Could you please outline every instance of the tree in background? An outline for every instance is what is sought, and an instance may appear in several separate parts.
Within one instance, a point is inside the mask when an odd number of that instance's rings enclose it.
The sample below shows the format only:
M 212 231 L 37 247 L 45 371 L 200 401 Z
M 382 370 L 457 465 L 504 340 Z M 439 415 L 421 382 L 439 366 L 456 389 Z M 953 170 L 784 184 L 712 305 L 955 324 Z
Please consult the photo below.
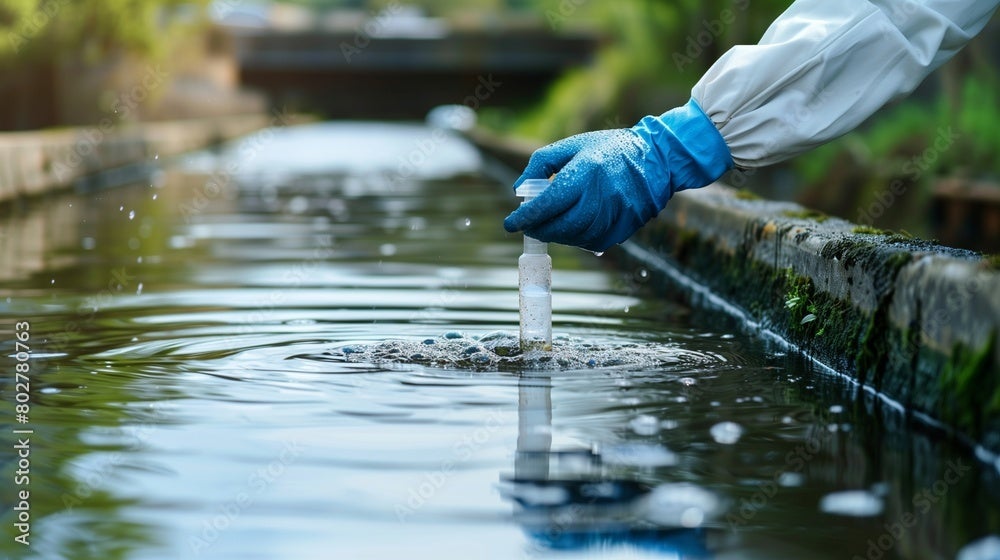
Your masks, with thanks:
M 125 89 L 131 78 L 126 74 L 139 73 L 133 80 L 141 80 L 154 63 L 168 61 L 167 54 L 195 32 L 203 32 L 203 8 L 209 0 L 0 0 L 0 97 L 6 102 L 0 108 L 0 129 L 21 129 L 64 124 L 87 124 L 85 105 L 96 118 L 98 111 L 99 98 L 109 98 L 98 89 Z M 121 68 L 130 64 L 134 69 Z M 175 51 L 169 60 L 175 61 Z
M 191 20 L 194 11 L 207 4 L 208 0 L 1 0 L 0 6 L 0 59 L 8 63 L 13 59 L 46 59 L 68 52 L 82 53 L 85 57 L 102 57 L 120 49 L 140 53 L 152 53 L 164 45 L 170 24 L 176 21 Z

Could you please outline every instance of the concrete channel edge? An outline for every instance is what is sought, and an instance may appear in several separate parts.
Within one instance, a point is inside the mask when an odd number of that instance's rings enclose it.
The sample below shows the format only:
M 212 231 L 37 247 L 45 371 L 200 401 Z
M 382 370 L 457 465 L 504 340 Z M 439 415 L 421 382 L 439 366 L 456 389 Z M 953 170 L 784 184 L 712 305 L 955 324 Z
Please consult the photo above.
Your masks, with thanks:
M 111 170 L 151 161 L 157 157 L 167 157 L 212 145 L 244 135 L 272 124 L 272 116 L 265 114 L 247 114 L 210 118 L 144 123 L 125 126 L 100 126 L 36 131 L 0 133 L 0 203 L 70 187 L 90 176 Z

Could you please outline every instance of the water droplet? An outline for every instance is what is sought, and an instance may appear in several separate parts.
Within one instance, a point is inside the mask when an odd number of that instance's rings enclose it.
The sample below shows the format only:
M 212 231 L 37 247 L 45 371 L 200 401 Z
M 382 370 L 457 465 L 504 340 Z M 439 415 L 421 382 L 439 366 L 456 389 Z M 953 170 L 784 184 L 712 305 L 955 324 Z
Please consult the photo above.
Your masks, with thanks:
M 805 477 L 800 473 L 787 471 L 780 474 L 777 482 L 780 486 L 787 487 L 796 487 L 800 486 L 804 483 Z
M 154 160 L 158 160 L 158 154 L 154 154 Z
M 309 202 L 307 198 L 303 196 L 295 196 L 289 201 L 288 206 L 288 211 L 294 214 L 301 214 L 307 211 L 309 207 Z
M 141 295 L 142 293 L 143 288 L 143 284 L 144 283 L 140 282 L 137 287 L 136 295 Z
M 392 256 L 396 254 L 398 248 L 393 244 L 387 243 L 383 244 L 379 247 L 379 251 L 382 256 Z
M 170 237 L 168 241 L 169 246 L 174 249 L 178 249 L 187 248 L 194 246 L 194 241 L 189 237 L 181 235 L 176 235 Z
M 671 430 L 676 428 L 679 426 L 679 422 L 675 420 L 671 419 L 667 419 L 662 421 L 660 425 L 663 429 L 667 430 Z
M 155 200 L 158 198 L 158 194 L 156 193 L 155 192 L 152 196 L 152 199 Z
M 119 208 L 119 210 L 120 212 L 124 210 L 124 206 L 122 204 Z
M 656 434 L 659 432 L 660 426 L 659 420 L 654 416 L 650 415 L 640 415 L 630 421 L 629 426 L 632 431 L 639 435 L 646 436 L 651 436 Z
M 834 414 L 838 414 L 842 412 L 843 410 L 843 406 L 841 405 L 834 405 L 830 406 L 829 411 Z
M 135 216 L 135 211 L 131 209 L 128 215 L 128 219 L 131 221 L 134 220 Z
M 651 521 L 664 526 L 693 528 L 699 526 L 708 518 L 712 517 L 720 508 L 720 500 L 715 494 L 696 485 L 688 483 L 671 483 L 658 486 L 650 492 L 648 514 Z
M 657 444 L 632 443 L 628 444 L 613 445 L 600 450 L 600 454 L 604 463 L 609 464 L 649 467 L 672 466 L 676 464 L 678 460 L 676 454 Z
M 646 269 L 642 268 L 638 270 L 638 277 L 644 279 L 648 277 L 648 272 Z
M 59 388 L 53 387 L 44 387 L 40 389 L 40 392 L 44 394 L 57 394 L 61 392 Z
M 50 281 L 50 284 L 54 285 L 55 284 L 55 280 L 53 277 Z
M 710 428 L 710 434 L 717 443 L 728 445 L 735 444 L 741 437 L 744 430 L 739 424 L 729 421 L 725 421 L 716 424 Z
M 81 240 L 81 247 L 85 250 L 93 250 L 96 246 L 96 242 L 95 238 L 91 237 L 82 237 Z
M 603 256 L 604 252 L 605 251 L 595 251 L 591 252 L 596 256 L 599 257 Z
M 989 535 L 969 543 L 961 548 L 956 556 L 956 560 L 994 560 L 1000 557 L 1000 537 L 993 535 Z
M 822 512 L 831 514 L 855 517 L 869 517 L 881 514 L 885 505 L 882 499 L 870 492 L 863 490 L 847 490 L 828 494 L 822 498 L 819 507 Z

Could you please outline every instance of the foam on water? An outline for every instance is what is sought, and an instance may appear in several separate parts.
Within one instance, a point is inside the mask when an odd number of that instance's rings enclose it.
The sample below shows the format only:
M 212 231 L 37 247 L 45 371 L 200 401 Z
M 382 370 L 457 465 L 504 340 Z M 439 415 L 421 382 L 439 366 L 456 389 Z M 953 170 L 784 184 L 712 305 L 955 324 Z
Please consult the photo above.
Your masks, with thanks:
M 510 370 L 533 369 L 558 370 L 607 368 L 650 368 L 681 365 L 694 366 L 709 364 L 719 361 L 717 356 L 690 351 L 669 344 L 603 341 L 598 342 L 574 337 L 556 337 L 551 351 L 521 351 L 518 335 L 497 330 L 480 336 L 450 331 L 436 337 L 420 339 L 392 339 L 369 343 L 356 343 L 340 345 L 325 353 L 324 358 L 339 358 L 346 361 L 377 364 L 398 363 L 480 370 Z

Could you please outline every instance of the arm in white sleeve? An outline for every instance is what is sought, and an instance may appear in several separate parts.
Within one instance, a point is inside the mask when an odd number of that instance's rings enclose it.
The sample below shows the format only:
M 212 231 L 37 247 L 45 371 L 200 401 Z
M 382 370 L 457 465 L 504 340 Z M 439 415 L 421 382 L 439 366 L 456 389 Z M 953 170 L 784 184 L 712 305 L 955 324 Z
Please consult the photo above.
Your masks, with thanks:
M 849 132 L 886 103 L 909 94 L 928 74 L 949 59 L 986 25 L 1000 0 L 798 0 L 773 22 L 757 45 L 736 46 L 724 54 L 695 85 L 691 94 L 722 134 L 737 166 L 747 168 L 760 167 L 787 159 Z

